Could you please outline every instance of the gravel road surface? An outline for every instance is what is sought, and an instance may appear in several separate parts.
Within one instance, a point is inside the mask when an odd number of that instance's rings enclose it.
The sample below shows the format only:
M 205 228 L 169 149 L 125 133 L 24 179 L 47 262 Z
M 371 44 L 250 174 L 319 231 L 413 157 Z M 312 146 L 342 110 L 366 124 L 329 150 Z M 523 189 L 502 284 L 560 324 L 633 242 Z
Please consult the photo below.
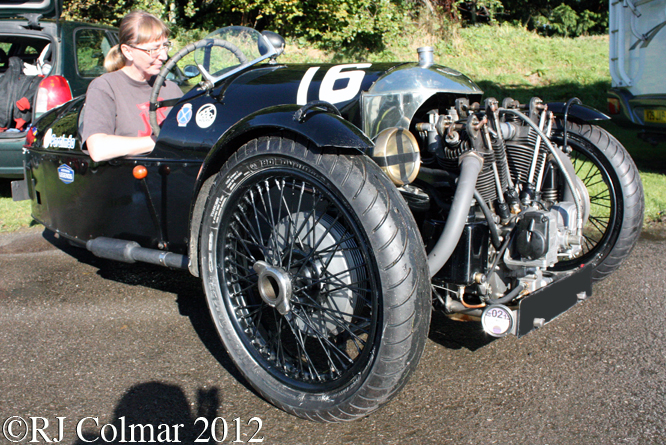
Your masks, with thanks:
M 101 260 L 36 228 L 0 237 L 0 422 L 4 423 L 0 444 L 27 434 L 20 443 L 44 443 L 61 438 L 63 444 L 139 443 L 141 432 L 149 440 L 151 424 L 155 443 L 211 443 L 222 438 L 224 422 L 228 425 L 225 444 L 263 438 L 264 444 L 448 444 L 660 444 L 666 442 L 666 242 L 662 236 L 644 236 L 620 270 L 594 288 L 592 297 L 540 330 L 521 338 L 488 339 L 476 324 L 453 322 L 435 313 L 424 356 L 409 383 L 395 399 L 370 417 L 348 424 L 316 424 L 287 415 L 258 397 L 234 368 L 212 328 L 199 281 L 187 274 L 146 265 L 131 265 Z M 129 429 L 130 425 L 144 425 L 145 430 Z M 216 438 L 210 435 L 213 422 Z

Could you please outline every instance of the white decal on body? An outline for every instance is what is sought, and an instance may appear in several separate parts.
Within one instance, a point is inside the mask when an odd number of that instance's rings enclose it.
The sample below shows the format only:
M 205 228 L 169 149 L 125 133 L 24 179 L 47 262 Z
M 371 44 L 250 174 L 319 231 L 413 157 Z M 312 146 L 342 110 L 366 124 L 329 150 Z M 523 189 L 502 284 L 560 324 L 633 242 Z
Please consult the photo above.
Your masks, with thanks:
M 206 104 L 199 108 L 197 112 L 195 120 L 197 124 L 200 128 L 207 128 L 211 126 L 215 120 L 217 111 L 214 104 Z
M 320 86 L 318 99 L 324 101 L 334 104 L 347 101 L 353 99 L 359 92 L 366 73 L 362 70 L 368 68 L 373 64 L 369 63 L 362 63 L 360 64 L 351 64 L 337 65 L 329 68 L 322 81 Z M 320 67 L 311 67 L 306 72 L 299 86 L 297 94 L 297 105 L 305 105 L 307 102 L 308 91 L 314 76 Z M 343 88 L 335 89 L 335 83 L 340 80 L 349 80 Z M 355 70 L 343 71 L 347 69 L 353 69 Z

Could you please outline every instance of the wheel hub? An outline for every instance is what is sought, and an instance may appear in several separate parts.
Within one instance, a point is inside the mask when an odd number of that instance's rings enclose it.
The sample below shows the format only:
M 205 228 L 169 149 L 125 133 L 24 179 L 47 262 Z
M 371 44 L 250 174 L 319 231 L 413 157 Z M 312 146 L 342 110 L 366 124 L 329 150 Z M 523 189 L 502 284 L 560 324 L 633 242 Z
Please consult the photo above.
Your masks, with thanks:
M 321 303 L 328 297 L 322 290 L 324 286 L 321 281 L 323 266 L 320 260 L 315 258 L 307 259 L 308 255 L 304 252 L 300 250 L 294 250 L 293 255 L 293 259 L 297 266 L 292 268 L 291 272 L 294 276 L 294 281 L 296 288 L 300 288 L 315 300 Z M 297 265 L 304 260 L 306 262 L 302 267 Z
M 280 267 L 275 267 L 263 261 L 257 261 L 252 267 L 258 275 L 258 288 L 261 298 L 270 306 L 276 308 L 281 315 L 287 314 L 290 310 L 290 301 L 292 294 L 292 282 L 290 274 Z

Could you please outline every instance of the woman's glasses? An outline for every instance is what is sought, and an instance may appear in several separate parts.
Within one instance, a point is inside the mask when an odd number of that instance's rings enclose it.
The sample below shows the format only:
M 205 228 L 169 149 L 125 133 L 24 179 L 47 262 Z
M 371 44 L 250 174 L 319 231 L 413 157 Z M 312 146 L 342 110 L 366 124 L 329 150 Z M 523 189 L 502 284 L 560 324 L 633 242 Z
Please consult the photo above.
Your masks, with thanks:
M 167 41 L 154 48 L 149 49 L 143 48 L 127 44 L 132 48 L 137 49 L 146 53 L 150 58 L 155 58 L 163 51 L 167 52 L 171 49 L 173 45 L 171 41 Z

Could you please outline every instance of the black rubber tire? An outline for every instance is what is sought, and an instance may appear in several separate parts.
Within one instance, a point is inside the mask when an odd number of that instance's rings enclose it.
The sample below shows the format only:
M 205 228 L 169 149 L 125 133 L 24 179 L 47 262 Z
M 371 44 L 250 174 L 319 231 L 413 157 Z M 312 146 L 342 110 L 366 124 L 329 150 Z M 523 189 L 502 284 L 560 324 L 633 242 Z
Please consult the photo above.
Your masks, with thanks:
M 602 179 L 608 193 L 607 200 L 605 194 L 600 192 L 592 196 L 591 216 L 590 221 L 597 225 L 599 235 L 587 239 L 584 254 L 580 257 L 573 260 L 559 262 L 554 269 L 563 269 L 578 267 L 582 264 L 594 268 L 592 275 L 593 281 L 600 281 L 612 273 L 631 252 L 639 237 L 643 222 L 644 206 L 644 197 L 643 188 L 639 172 L 629 154 L 619 141 L 601 127 L 587 124 L 568 122 L 568 137 L 567 145 L 572 148 L 571 157 L 578 175 L 587 184 L 598 184 L 598 180 Z M 601 218 L 594 220 L 595 206 L 602 209 L 602 205 L 610 207 L 608 220 Z M 587 167 L 580 168 L 584 159 L 597 167 L 588 172 Z M 560 125 L 559 132 L 555 137 L 558 142 L 562 142 Z M 595 199 L 602 199 L 602 202 L 595 204 Z M 582 235 L 586 236 L 585 229 Z
M 430 290 L 425 251 L 412 214 L 396 188 L 372 160 L 365 155 L 332 153 L 286 138 L 274 136 L 252 140 L 237 151 L 223 167 L 209 193 L 202 223 L 200 248 L 202 279 L 212 317 L 228 352 L 238 368 L 256 390 L 270 402 L 288 412 L 307 419 L 326 422 L 349 421 L 368 415 L 394 396 L 417 366 L 427 337 L 431 313 Z M 326 317 L 335 291 L 311 278 L 327 274 L 305 255 L 313 245 L 294 228 L 300 225 L 301 201 L 312 200 L 312 226 L 316 227 L 334 213 L 343 230 L 329 228 L 327 235 L 345 239 L 345 251 L 353 250 L 362 278 L 342 292 L 352 295 L 353 314 L 338 310 L 334 327 Z M 292 295 L 290 312 L 282 314 L 260 297 L 250 265 L 262 255 L 290 272 L 295 290 L 304 279 L 308 282 Z M 266 186 L 265 199 L 288 209 L 290 223 L 273 222 L 274 231 L 261 235 L 261 228 L 267 227 L 258 216 L 254 233 L 249 226 L 255 215 L 263 216 L 262 206 L 249 204 L 251 196 L 264 199 L 263 190 Z M 303 258 L 299 271 L 292 264 L 292 254 Z M 286 248 L 290 239 L 299 240 L 301 252 L 294 248 Z M 338 339 L 348 335 L 346 350 L 340 349 Z M 355 318 L 361 312 L 370 322 L 361 330 L 363 322 Z M 233 284 L 236 279 L 251 282 L 244 289 Z M 269 207 L 264 216 L 286 214 Z M 241 241 L 253 232 L 258 243 Z M 319 193 L 327 204 L 320 216 Z M 353 340 L 357 351 L 349 352 L 349 339 Z M 337 354 L 348 356 L 341 365 Z M 329 357 L 313 352 L 315 346 Z M 281 199 L 269 200 L 278 193 Z

